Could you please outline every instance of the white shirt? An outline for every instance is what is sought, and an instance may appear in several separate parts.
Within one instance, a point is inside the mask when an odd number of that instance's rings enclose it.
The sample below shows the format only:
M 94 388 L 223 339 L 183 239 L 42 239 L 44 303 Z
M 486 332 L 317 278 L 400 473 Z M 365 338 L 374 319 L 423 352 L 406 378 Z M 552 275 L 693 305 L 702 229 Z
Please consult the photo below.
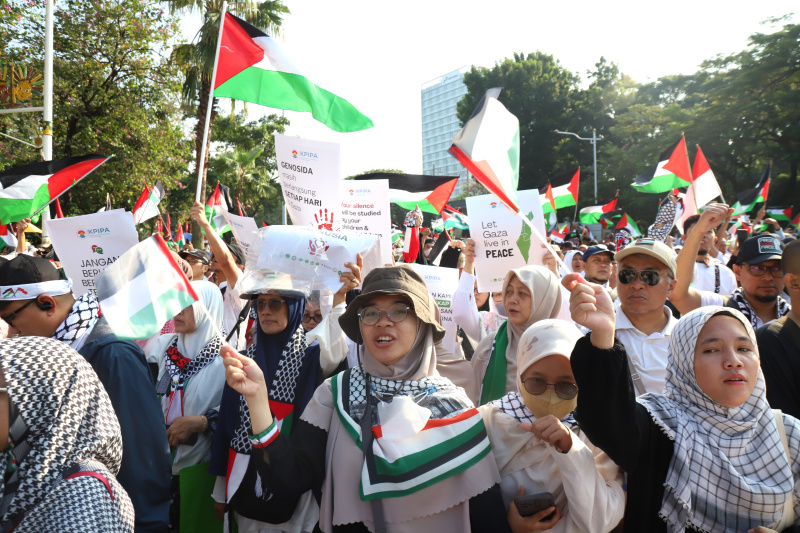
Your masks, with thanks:
M 705 263 L 695 263 L 694 270 L 694 276 L 692 285 L 699 290 L 715 293 L 716 281 L 716 267 L 719 266 L 720 276 L 720 289 L 718 294 L 725 296 L 730 296 L 738 287 L 734 272 L 716 259 L 712 259 L 707 266 Z
M 240 294 L 237 286 L 231 287 L 227 281 L 224 283 L 227 287 L 223 296 L 223 325 L 225 329 L 226 335 L 230 333 L 234 327 L 239 316 L 246 302 L 240 298 Z M 246 341 L 245 334 L 247 327 L 247 319 L 242 323 L 239 329 L 240 334 L 234 333 L 229 342 L 230 345 L 240 352 L 244 351 L 246 347 Z
M 645 392 L 663 394 L 666 380 L 670 336 L 678 320 L 674 318 L 669 308 L 664 305 L 664 312 L 668 317 L 668 322 L 662 331 L 646 335 L 635 327 L 622 309 L 619 300 L 615 301 L 616 320 L 616 337 L 624 344 L 628 356 L 635 371 L 639 376 Z

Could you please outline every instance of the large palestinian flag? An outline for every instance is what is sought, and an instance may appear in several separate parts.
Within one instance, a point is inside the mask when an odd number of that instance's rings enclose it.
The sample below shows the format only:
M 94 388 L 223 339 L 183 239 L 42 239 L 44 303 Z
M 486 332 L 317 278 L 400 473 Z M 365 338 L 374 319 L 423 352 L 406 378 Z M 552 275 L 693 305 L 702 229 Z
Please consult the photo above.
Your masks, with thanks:
M 577 204 L 579 188 L 580 166 L 576 169 L 568 171 L 550 180 L 551 189 L 551 193 L 556 210 L 566 207 L 574 206 Z
M 346 100 L 316 85 L 304 75 L 284 52 L 277 42 L 257 28 L 237 17 L 226 12 L 219 48 L 219 57 L 213 95 L 217 97 L 227 97 L 274 108 L 304 112 L 310 112 L 315 119 L 337 132 L 350 132 L 363 130 L 373 127 L 373 122 Z
M 688 187 L 692 182 L 692 176 L 684 137 L 683 136 L 671 147 L 662 153 L 657 164 L 646 172 L 636 177 L 632 186 L 640 192 L 655 193 L 666 192 L 676 188 Z
M 385 173 L 379 172 L 359 175 L 352 179 L 358 181 L 364 180 L 389 179 L 389 201 L 409 210 L 413 210 L 418 205 L 422 211 L 434 214 L 440 214 L 449 200 L 459 177 L 447 176 L 435 176 L 394 173 Z
M 584 224 L 591 224 L 598 223 L 602 215 L 615 210 L 617 205 L 617 199 L 616 197 L 606 204 L 586 207 L 580 210 L 579 217 L 580 222 Z
M 58 160 L 39 162 L 8 169 L 0 173 L 0 222 L 7 223 L 16 222 L 31 216 L 109 159 L 109 157 L 94 154 L 90 155 L 71 157 Z
M 454 137 L 449 151 L 487 190 L 493 194 L 509 209 L 516 214 L 519 210 L 517 200 L 517 191 L 519 176 L 520 141 L 519 120 L 504 107 L 497 98 L 500 93 L 499 87 L 487 90 L 464 126 Z
M 732 206 L 734 210 L 733 215 L 745 214 L 750 212 L 760 203 L 765 203 L 767 200 L 770 182 L 772 161 L 770 161 L 765 168 L 758 183 L 755 188 L 744 191 L 737 194 L 737 202 Z

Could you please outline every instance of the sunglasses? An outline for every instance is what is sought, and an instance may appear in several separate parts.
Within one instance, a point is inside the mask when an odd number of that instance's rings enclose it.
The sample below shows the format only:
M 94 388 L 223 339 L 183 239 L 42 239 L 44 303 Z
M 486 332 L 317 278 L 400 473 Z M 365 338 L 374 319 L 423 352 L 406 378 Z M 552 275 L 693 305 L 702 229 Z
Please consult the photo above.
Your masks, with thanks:
M 382 312 L 385 312 L 388 319 L 394 323 L 399 323 L 406 319 L 412 308 L 402 303 L 391 304 L 387 309 L 380 309 L 375 306 L 368 306 L 359 311 L 358 316 L 362 323 L 369 326 L 375 325 L 379 322 Z
M 547 390 L 548 386 L 552 385 L 557 396 L 562 399 L 567 400 L 573 399 L 578 394 L 578 387 L 576 384 L 568 382 L 561 382 L 553 384 L 549 383 L 542 379 L 534 377 L 531 377 L 521 381 L 526 391 L 533 395 L 541 395 Z
M 15 311 L 10 314 L 6 317 L 1 317 L 8 325 L 13 327 L 13 323 L 12 323 L 16 316 L 26 308 L 32 304 L 37 300 L 33 299 L 28 302 Z
M 304 323 L 308 323 L 312 321 L 316 323 L 322 322 L 321 321 L 323 316 L 319 315 L 304 315 L 302 319 L 303 324 Z
M 262 312 L 267 305 L 271 312 L 276 313 L 280 311 L 285 302 L 280 299 L 273 299 L 265 300 L 257 299 L 256 302 L 256 308 L 258 312 Z
M 758 277 L 764 276 L 768 270 L 770 272 L 773 278 L 782 278 L 784 275 L 783 267 L 779 266 L 767 267 L 759 264 L 753 265 L 742 264 L 743 267 L 747 267 L 751 275 Z
M 647 270 L 639 271 L 631 269 L 623 269 L 618 272 L 618 281 L 625 285 L 632 283 L 638 276 L 642 282 L 649 286 L 657 286 L 661 279 L 661 275 L 657 271 Z

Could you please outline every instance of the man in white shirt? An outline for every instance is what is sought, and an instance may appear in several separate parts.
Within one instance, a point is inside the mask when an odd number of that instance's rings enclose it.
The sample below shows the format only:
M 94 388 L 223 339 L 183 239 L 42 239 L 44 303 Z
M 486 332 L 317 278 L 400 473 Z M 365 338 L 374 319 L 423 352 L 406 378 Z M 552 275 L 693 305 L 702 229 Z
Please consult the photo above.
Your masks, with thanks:
M 710 251 L 713 247 L 715 237 L 713 229 L 703 232 L 695 262 L 693 284 L 698 290 L 711 292 L 725 296 L 730 296 L 737 288 L 736 275 L 718 259 L 711 256 Z M 684 233 L 687 238 L 697 226 L 700 215 L 693 215 L 684 221 Z
M 618 275 L 616 310 L 616 336 L 625 346 L 635 390 L 637 396 L 650 392 L 663 393 L 665 383 L 669 341 L 673 329 L 677 321 L 665 303 L 675 287 L 676 264 L 672 250 L 661 241 L 650 239 L 638 239 L 614 255 L 617 265 Z

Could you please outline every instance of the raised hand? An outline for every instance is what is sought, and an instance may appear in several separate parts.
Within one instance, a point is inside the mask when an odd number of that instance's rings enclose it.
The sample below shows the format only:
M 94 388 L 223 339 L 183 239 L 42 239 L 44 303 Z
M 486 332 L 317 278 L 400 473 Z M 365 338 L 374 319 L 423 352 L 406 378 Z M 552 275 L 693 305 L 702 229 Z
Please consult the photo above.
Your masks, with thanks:
M 566 453 L 571 449 L 572 443 L 571 433 L 567 427 L 553 415 L 548 415 L 542 418 L 538 418 L 532 423 L 521 423 L 523 429 L 534 434 L 539 441 L 543 440 L 548 443 L 561 453 Z
M 226 371 L 226 380 L 229 386 L 248 400 L 260 396 L 267 397 L 267 388 L 263 373 L 256 363 L 251 359 L 238 353 L 229 346 L 226 345 L 221 348 L 220 352 Z
M 580 325 L 592 330 L 592 344 L 599 348 L 608 349 L 613 347 L 615 326 L 615 312 L 610 296 L 602 286 L 587 281 L 579 274 L 572 273 L 562 278 L 562 285 L 571 293 L 570 300 L 570 310 L 573 321 Z
M 467 238 L 465 242 L 466 242 L 463 252 L 465 258 L 465 262 L 464 271 L 470 274 L 474 274 L 474 263 L 476 258 L 475 247 L 475 242 L 472 238 Z
M 345 271 L 340 276 L 340 280 L 343 284 L 341 288 L 333 295 L 333 305 L 334 307 L 339 304 L 345 302 L 347 292 L 358 287 L 361 282 L 361 273 L 363 266 L 363 258 L 361 254 L 357 254 L 356 264 L 348 262 L 344 264 L 344 268 L 349 269 L 349 272 Z
M 190 218 L 195 221 L 201 226 L 205 228 L 210 225 L 206 217 L 205 212 L 205 207 L 199 202 L 195 201 L 191 207 L 190 212 Z

